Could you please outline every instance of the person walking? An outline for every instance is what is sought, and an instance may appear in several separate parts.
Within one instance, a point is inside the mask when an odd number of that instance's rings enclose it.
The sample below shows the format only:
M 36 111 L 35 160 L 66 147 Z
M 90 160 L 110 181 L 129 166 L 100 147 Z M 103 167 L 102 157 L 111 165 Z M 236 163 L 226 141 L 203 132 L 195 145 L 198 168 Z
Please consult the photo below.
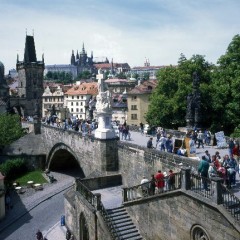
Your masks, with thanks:
M 204 139 L 204 135 L 201 130 L 200 130 L 198 134 L 197 135 L 198 147 L 197 148 L 201 147 L 199 146 L 201 145 L 203 149 L 204 147 L 203 141 Z
M 209 190 L 208 187 L 208 174 L 209 164 L 205 157 L 206 156 L 202 156 L 202 158 L 199 164 L 198 168 L 198 172 L 200 175 L 201 176 L 204 190 L 208 191 Z

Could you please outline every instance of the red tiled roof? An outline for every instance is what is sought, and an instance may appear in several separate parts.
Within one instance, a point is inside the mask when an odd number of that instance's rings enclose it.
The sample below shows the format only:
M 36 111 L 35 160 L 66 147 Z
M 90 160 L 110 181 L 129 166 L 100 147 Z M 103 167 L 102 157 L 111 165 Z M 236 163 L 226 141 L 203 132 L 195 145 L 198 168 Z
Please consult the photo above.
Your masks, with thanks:
M 84 82 L 79 85 L 75 85 L 66 92 L 65 94 L 70 95 L 97 95 L 98 93 L 98 84 L 95 82 L 88 83 Z
M 99 64 L 94 64 L 94 66 L 98 69 L 111 69 L 112 65 L 112 63 L 97 63 Z M 121 67 L 125 68 L 129 68 L 130 70 L 130 65 L 129 67 L 128 63 L 113 63 L 113 67 L 116 68 Z
M 157 80 L 147 80 L 149 81 L 145 81 L 141 84 L 134 87 L 136 88 L 134 88 L 127 93 L 129 94 L 139 94 L 150 93 L 156 88 L 157 84 Z
M 128 82 L 128 80 L 126 79 L 118 79 L 114 78 L 116 79 L 108 79 L 103 82 L 110 83 L 123 82 Z

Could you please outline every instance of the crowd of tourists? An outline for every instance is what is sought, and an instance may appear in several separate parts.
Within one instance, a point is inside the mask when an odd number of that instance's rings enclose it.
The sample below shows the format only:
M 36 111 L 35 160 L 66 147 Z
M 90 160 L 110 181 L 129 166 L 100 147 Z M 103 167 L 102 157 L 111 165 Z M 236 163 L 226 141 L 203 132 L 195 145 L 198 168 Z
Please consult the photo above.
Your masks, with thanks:
M 45 123 L 49 125 L 59 127 L 57 128 L 62 128 L 65 130 L 73 130 L 79 132 L 85 133 L 91 135 L 92 131 L 96 129 L 97 128 L 97 124 L 95 121 L 87 120 L 83 120 L 76 117 L 68 118 L 61 120 L 60 118 L 56 117 L 47 117 L 42 121 Z
M 159 151 L 164 151 L 172 153 L 173 151 L 174 142 L 172 136 L 173 135 L 168 134 L 168 136 L 163 128 L 159 128 L 157 129 L 156 138 L 156 144 L 154 145 L 153 141 L 153 137 L 150 137 L 147 143 L 147 148 L 155 148 L 161 150 Z
M 240 175 L 239 160 L 240 153 L 239 148 L 239 144 L 236 142 L 234 143 L 233 139 L 230 139 L 228 146 L 229 153 L 222 157 L 220 156 L 218 151 L 213 155 L 211 156 L 206 149 L 205 154 L 206 155 L 203 155 L 200 161 L 198 168 L 198 172 L 202 178 L 203 186 L 204 190 L 209 190 L 208 187 L 208 180 L 214 177 L 221 177 L 225 186 L 230 189 L 231 188 L 236 186 L 236 174 Z
M 157 193 L 161 193 L 165 191 L 175 190 L 175 173 L 170 169 L 168 173 L 168 175 L 166 172 L 162 172 L 160 169 L 156 174 L 152 174 L 150 179 L 149 179 L 144 176 L 143 175 L 143 179 L 141 181 L 141 187 L 143 196 L 155 195 Z

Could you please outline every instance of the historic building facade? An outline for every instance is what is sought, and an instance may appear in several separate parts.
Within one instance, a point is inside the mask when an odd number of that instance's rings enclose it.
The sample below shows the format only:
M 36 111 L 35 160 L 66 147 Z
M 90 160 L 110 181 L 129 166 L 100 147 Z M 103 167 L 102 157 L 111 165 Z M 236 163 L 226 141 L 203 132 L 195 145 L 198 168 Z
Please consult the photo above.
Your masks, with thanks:
M 89 118 L 89 106 L 90 100 L 94 99 L 95 97 L 98 93 L 98 84 L 95 82 L 88 82 L 90 83 L 84 82 L 77 82 L 77 84 L 75 85 L 67 91 L 64 95 L 64 99 L 65 105 L 69 111 L 72 117 L 74 117 L 85 120 Z
M 3 64 L 0 64 L 0 76 L 1 92 L 0 94 L 5 96 L 4 99 L 6 103 L 6 111 L 11 112 L 16 112 L 20 115 L 24 117 L 31 116 L 36 116 L 41 117 L 42 113 L 42 108 L 41 110 L 42 102 L 42 95 L 44 90 L 43 85 L 43 74 L 45 65 L 43 55 L 41 61 L 37 61 L 34 38 L 35 37 L 26 35 L 24 54 L 24 58 L 23 61 L 19 61 L 19 56 L 17 56 L 17 62 L 16 66 L 18 74 L 18 83 L 14 93 L 14 95 L 9 95 L 9 88 L 6 84 L 4 77 L 4 69 Z
M 128 92 L 128 96 L 127 100 L 128 104 L 128 115 L 127 117 L 129 126 L 130 125 L 139 125 L 141 121 L 144 125 L 146 123 L 145 116 L 148 110 L 149 102 L 149 98 L 152 92 L 156 87 L 157 85 L 157 81 L 155 80 L 147 80 L 149 81 L 144 81 L 143 83 L 136 86 L 135 88 Z

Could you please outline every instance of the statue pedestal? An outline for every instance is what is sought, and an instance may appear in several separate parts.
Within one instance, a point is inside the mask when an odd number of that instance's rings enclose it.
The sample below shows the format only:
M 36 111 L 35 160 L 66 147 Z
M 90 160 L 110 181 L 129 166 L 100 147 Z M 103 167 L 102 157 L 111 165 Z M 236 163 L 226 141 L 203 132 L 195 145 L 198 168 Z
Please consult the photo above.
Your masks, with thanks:
M 98 117 L 98 127 L 95 131 L 95 138 L 102 139 L 115 139 L 116 137 L 115 132 L 111 125 L 111 119 L 112 113 L 103 112 L 97 113 Z

